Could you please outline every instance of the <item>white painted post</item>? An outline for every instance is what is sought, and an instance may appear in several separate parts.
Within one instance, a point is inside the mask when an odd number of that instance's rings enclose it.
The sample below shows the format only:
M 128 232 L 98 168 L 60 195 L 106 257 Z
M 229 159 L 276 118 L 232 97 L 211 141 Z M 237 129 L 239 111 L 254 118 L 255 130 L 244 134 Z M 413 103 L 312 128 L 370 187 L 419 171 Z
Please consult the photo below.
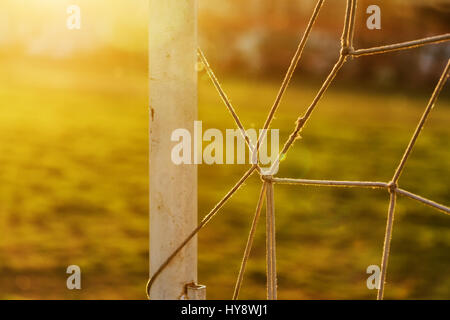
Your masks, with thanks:
M 171 141 L 171 135 L 174 129 L 184 128 L 190 131 L 193 140 L 194 135 L 193 126 L 197 116 L 197 73 L 196 69 L 197 55 L 197 0 L 150 0 L 149 41 L 150 112 L 150 277 L 163 262 L 197 225 L 197 167 L 193 164 L 175 165 L 171 159 L 171 150 L 176 143 Z M 187 284 L 197 284 L 197 241 L 195 237 L 171 262 L 155 281 L 150 290 L 150 299 L 178 299 L 187 297 Z

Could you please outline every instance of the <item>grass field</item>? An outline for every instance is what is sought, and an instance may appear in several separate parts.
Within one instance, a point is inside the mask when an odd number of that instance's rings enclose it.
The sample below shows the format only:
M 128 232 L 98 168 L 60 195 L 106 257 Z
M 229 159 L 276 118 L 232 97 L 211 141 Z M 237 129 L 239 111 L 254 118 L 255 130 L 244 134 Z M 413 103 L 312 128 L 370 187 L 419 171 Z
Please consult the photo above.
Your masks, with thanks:
M 145 70 L 108 63 L 89 66 L 30 60 L 1 62 L 0 87 L 0 298 L 144 299 L 148 265 L 148 254 L 147 83 Z M 375 298 L 377 292 L 366 289 L 366 266 L 380 263 L 388 199 L 387 191 L 285 186 L 275 186 L 279 284 L 279 299 L 356 299 Z M 322 101 L 294 147 L 283 162 L 278 175 L 283 177 L 386 181 L 390 179 L 431 92 L 382 91 L 377 88 L 357 89 L 333 86 Z M 386 292 L 387 299 L 450 298 L 450 217 L 407 199 L 399 198 L 394 229 Z M 259 192 L 260 180 L 254 175 L 199 236 L 199 280 L 207 287 L 208 299 L 230 298 Z M 400 180 L 401 187 L 444 204 L 449 204 L 450 100 L 444 97 L 437 103 Z M 224 84 L 246 126 L 259 129 L 278 88 L 279 81 L 228 78 Z M 248 167 L 242 165 L 200 166 L 199 177 L 199 216 L 206 214 Z M 287 137 L 297 117 L 309 104 L 318 88 L 315 84 L 299 83 L 292 85 L 272 126 L 280 129 L 282 141 Z M 264 222 L 261 220 L 240 298 L 265 298 Z M 205 127 L 234 128 L 233 122 L 203 72 L 200 76 L 200 117 Z M 82 291 L 67 291 L 65 268 L 75 263 L 82 268 Z

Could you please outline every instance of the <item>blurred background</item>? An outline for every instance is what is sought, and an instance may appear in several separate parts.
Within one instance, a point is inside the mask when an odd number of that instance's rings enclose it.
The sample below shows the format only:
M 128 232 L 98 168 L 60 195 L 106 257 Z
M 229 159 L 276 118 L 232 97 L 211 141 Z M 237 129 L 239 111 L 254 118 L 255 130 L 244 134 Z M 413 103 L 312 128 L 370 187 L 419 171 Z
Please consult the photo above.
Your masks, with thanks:
M 145 284 L 148 273 L 148 177 L 147 0 L 2 0 L 0 4 L 0 299 L 145 299 Z M 450 45 L 440 44 L 402 52 L 360 58 L 348 62 L 338 75 L 297 142 L 280 167 L 279 176 L 296 178 L 389 181 L 450 54 Z M 280 299 L 374 299 L 377 292 L 366 288 L 366 267 L 380 263 L 388 202 L 386 191 L 277 186 L 275 191 Z M 199 29 L 201 45 L 247 128 L 261 128 L 315 4 L 313 0 L 199 0 Z M 447 215 L 400 197 L 395 221 L 385 298 L 390 299 L 450 299 L 450 221 Z M 261 181 L 255 175 L 236 195 L 199 236 L 199 281 L 207 286 L 208 299 L 230 299 L 256 203 Z M 447 33 L 450 29 L 450 0 L 391 0 L 358 0 L 355 48 L 363 48 Z M 346 1 L 327 1 L 312 32 L 301 61 L 272 127 L 280 130 L 281 143 L 287 138 L 298 116 L 306 109 L 337 58 Z M 444 88 L 400 180 L 401 187 L 444 204 L 449 204 L 450 114 L 450 91 Z M 199 167 L 199 218 L 205 215 L 246 169 L 242 164 Z M 234 129 L 234 124 L 203 69 L 199 68 L 199 117 L 205 128 Z M 265 299 L 264 223 L 260 223 L 240 298 Z M 67 291 L 65 270 L 74 263 L 82 269 L 82 290 Z M 72 3 L 81 6 L 81 30 L 66 29 L 66 7 Z M 381 30 L 367 30 L 365 9 L 373 3 L 381 7 Z

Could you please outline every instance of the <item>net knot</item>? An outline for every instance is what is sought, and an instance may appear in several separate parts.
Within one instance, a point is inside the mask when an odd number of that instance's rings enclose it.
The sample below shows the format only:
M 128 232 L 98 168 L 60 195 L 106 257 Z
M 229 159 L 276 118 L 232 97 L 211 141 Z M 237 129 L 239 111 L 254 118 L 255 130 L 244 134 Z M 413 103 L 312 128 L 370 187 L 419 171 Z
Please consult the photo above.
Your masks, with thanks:
M 398 188 L 398 186 L 396 182 L 392 181 L 389 184 L 388 182 L 387 188 L 388 186 L 388 191 L 391 193 L 395 193 Z
M 302 117 L 298 118 L 296 122 L 297 126 L 296 129 L 301 129 L 304 125 L 306 123 L 306 119 L 303 115 Z
M 260 176 L 262 181 L 265 182 L 273 182 L 273 176 L 271 175 L 265 175 L 263 174 Z
M 343 46 L 341 49 L 340 55 L 345 57 L 350 55 L 354 52 L 354 48 L 351 46 Z

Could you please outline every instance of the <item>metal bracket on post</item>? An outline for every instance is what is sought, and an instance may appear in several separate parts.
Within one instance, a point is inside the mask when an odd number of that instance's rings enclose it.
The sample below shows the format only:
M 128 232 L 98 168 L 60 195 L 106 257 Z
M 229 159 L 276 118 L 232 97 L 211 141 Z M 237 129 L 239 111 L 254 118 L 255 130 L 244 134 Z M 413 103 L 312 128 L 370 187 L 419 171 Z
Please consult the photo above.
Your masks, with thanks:
M 186 285 L 186 300 L 206 300 L 206 286 L 193 283 L 191 283 Z

